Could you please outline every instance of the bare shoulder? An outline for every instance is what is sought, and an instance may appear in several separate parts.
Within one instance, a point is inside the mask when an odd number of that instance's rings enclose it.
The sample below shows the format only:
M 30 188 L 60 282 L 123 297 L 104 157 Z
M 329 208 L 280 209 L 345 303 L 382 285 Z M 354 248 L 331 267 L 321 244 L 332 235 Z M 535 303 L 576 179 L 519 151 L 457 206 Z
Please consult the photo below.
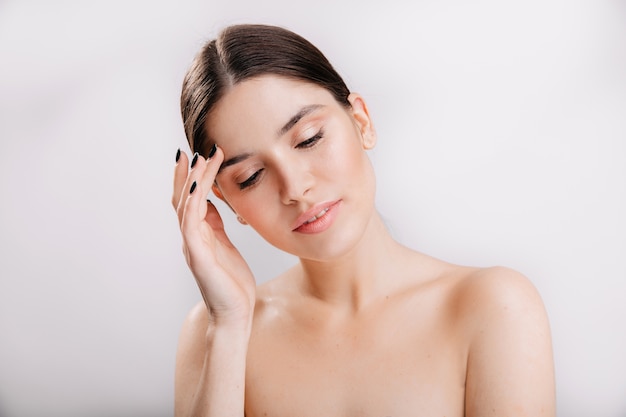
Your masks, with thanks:
M 411 286 L 417 291 L 421 291 L 427 288 L 435 289 L 440 296 L 439 302 L 443 303 L 455 312 L 457 317 L 466 322 L 475 319 L 481 321 L 496 310 L 535 312 L 539 314 L 545 314 L 541 297 L 530 279 L 521 273 L 513 269 L 501 266 L 482 268 L 451 264 L 422 254 L 415 254 L 413 264 L 409 263 L 407 270 L 419 271 L 421 276 L 409 278 L 416 284 Z
M 468 417 L 479 415 L 522 415 L 553 416 L 555 412 L 555 393 L 552 349 L 549 322 L 540 294 L 529 279 L 517 271 L 503 267 L 466 270 L 455 279 L 454 290 L 459 319 L 468 345 L 466 380 L 466 413 Z
M 176 354 L 175 379 L 175 403 L 176 415 L 181 414 L 181 410 L 188 406 L 189 400 L 189 395 L 195 392 L 199 379 L 206 350 L 206 346 L 205 342 L 208 325 L 208 313 L 205 304 L 201 301 L 194 306 L 187 315 L 183 323 L 178 340 L 178 346 Z
M 495 346 L 490 338 L 514 337 L 521 341 L 523 337 L 525 344 L 532 343 L 530 337 L 536 340 L 550 340 L 549 322 L 542 298 L 530 279 L 518 271 L 505 267 L 498 266 L 486 268 L 469 268 L 461 267 L 455 268 L 456 272 L 451 274 L 454 278 L 450 287 L 450 304 L 455 310 L 470 350 L 477 349 L 485 343 L 490 347 Z M 499 341 L 497 345 L 503 345 Z
M 188 344 L 193 344 L 197 340 L 204 345 L 206 333 L 209 325 L 209 314 L 206 305 L 202 299 L 190 309 L 185 318 L 182 326 L 179 343 Z M 261 284 L 257 285 L 256 291 L 255 320 L 266 311 L 275 300 L 285 291 L 280 282 L 281 275 Z
M 528 312 L 535 311 L 544 314 L 543 302 L 536 288 L 528 278 L 519 272 L 509 268 L 499 266 L 487 268 L 463 268 L 457 276 L 455 292 L 463 312 L 475 314 L 480 316 L 494 312 L 494 310 L 516 312 Z
M 185 323 L 189 325 L 198 326 L 198 325 L 206 327 L 208 324 L 208 318 L 209 320 L 208 311 L 206 305 L 203 300 L 199 300 L 190 310 L 187 315 L 185 319 Z
M 203 301 L 200 301 L 189 311 L 183 323 L 179 336 L 177 354 L 177 372 L 186 370 L 187 368 L 196 366 L 198 362 L 203 360 L 205 349 L 205 343 L 209 320 L 208 311 Z
M 187 339 L 201 336 L 203 340 L 208 328 L 209 317 L 208 311 L 204 302 L 201 300 L 194 305 L 187 314 L 184 320 L 181 330 L 181 339 Z

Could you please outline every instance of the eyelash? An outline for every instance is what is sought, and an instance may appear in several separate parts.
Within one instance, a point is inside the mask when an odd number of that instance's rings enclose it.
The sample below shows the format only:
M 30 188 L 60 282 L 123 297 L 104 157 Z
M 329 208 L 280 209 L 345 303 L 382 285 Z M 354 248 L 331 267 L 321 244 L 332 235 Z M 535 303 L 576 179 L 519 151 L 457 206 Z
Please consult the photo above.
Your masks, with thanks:
M 324 132 L 320 129 L 315 135 L 310 138 L 303 141 L 296 145 L 296 149 L 297 148 L 303 149 L 310 148 L 316 145 L 319 140 L 323 138 Z
M 314 136 L 301 142 L 296 145 L 296 148 L 301 149 L 308 149 L 313 147 L 323 138 L 324 132 L 320 129 Z M 259 177 L 264 169 L 259 169 L 244 181 L 238 184 L 240 190 L 243 190 L 254 185 L 258 181 Z
M 260 169 L 250 176 L 249 178 L 242 182 L 238 184 L 241 191 L 255 184 L 257 181 L 263 169 Z

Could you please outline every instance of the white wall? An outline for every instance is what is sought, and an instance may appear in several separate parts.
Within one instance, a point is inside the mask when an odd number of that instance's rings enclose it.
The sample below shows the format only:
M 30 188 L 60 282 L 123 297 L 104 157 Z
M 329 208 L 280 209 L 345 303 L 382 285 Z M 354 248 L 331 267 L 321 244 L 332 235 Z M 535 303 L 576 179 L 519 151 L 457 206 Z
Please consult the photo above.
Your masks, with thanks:
M 0 409 L 2 417 L 171 416 L 174 356 L 180 322 L 199 294 L 182 258 L 176 221 L 169 202 L 172 169 L 177 146 L 187 150 L 177 105 L 182 76 L 197 48 L 225 24 L 239 22 L 277 23 L 298 31 L 323 49 L 352 87 L 368 97 L 381 140 L 372 154 L 379 178 L 378 207 L 399 239 L 419 250 L 450 261 L 478 265 L 506 264 L 528 275 L 542 293 L 552 323 L 556 361 L 559 417 L 626 416 L 626 305 L 623 301 L 626 288 L 626 8 L 618 0 L 440 1 L 287 1 L 183 1 L 34 2 L 6 0 L 0 4 Z M 267 246 L 224 210 L 228 229 L 262 282 L 294 261 Z

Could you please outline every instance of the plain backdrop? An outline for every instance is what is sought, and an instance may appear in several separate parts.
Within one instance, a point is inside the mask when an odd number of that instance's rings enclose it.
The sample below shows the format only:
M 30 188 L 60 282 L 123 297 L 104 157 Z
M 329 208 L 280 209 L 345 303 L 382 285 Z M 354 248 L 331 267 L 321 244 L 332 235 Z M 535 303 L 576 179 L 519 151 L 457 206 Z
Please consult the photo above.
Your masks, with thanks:
M 0 10 L 0 417 L 83 417 L 170 416 L 173 412 L 173 370 L 178 333 L 184 316 L 200 296 L 182 256 L 179 229 L 169 201 L 176 148 L 187 149 L 178 108 L 181 80 L 197 49 L 226 24 L 247 22 L 279 24 L 302 34 L 324 51 L 354 91 L 362 93 L 368 101 L 380 138 L 371 155 L 378 177 L 377 206 L 393 234 L 405 244 L 447 261 L 476 266 L 506 265 L 528 275 L 543 297 L 553 327 L 559 417 L 626 417 L 626 111 L 626 4 L 616 0 L 544 0 L 288 1 L 30 1 L 4 0 Z M 223 205 L 219 205 L 230 234 L 262 283 L 296 261 L 272 248 L 236 220 Z

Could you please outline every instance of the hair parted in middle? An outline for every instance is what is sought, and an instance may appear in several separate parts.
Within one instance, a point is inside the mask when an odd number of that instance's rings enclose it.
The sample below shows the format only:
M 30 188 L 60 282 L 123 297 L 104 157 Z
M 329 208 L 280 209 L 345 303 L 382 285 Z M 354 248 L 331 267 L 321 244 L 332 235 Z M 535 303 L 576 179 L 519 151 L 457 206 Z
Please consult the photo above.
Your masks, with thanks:
M 253 24 L 231 25 L 222 30 L 216 38 L 207 42 L 195 57 L 184 78 L 181 96 L 181 111 L 185 133 L 191 149 L 206 157 L 211 146 L 205 126 L 208 115 L 218 102 L 231 87 L 244 80 L 263 75 L 277 75 L 313 83 L 329 91 L 338 103 L 348 108 L 351 107 L 348 98 L 350 92 L 343 80 L 320 50 L 301 36 L 289 30 L 276 26 Z

